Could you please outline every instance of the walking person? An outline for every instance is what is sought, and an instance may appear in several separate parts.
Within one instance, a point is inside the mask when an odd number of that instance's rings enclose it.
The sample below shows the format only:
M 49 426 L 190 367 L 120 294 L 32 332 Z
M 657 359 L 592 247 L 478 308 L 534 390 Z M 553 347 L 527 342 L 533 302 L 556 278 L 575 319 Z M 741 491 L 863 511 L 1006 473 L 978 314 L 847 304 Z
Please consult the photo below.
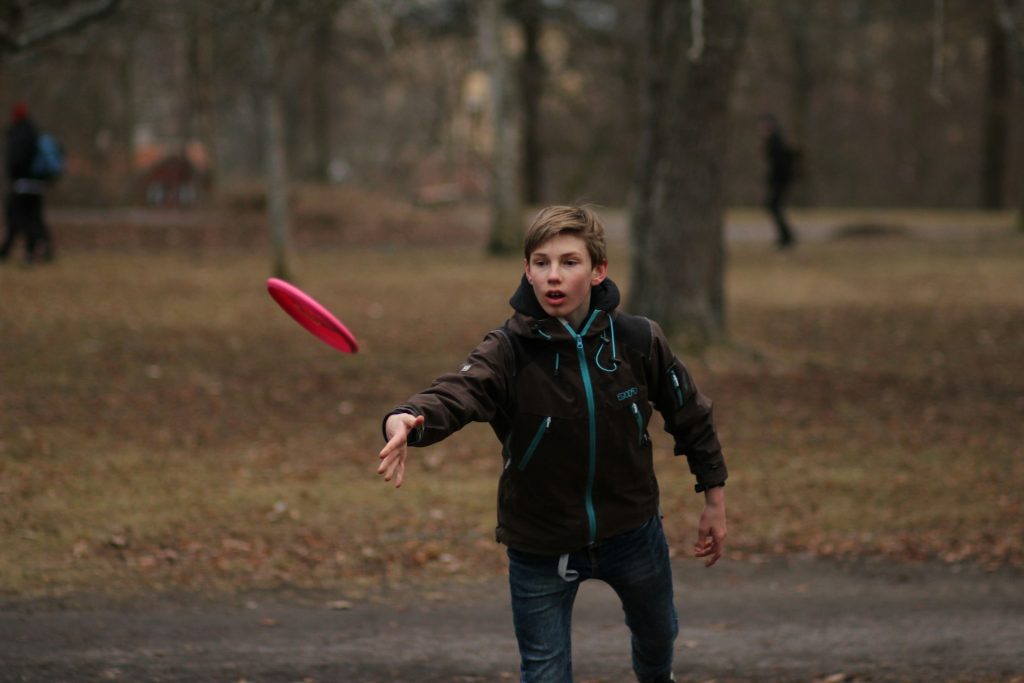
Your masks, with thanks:
M 499 481 L 496 539 L 507 547 L 513 625 L 519 646 L 522 683 L 572 683 L 570 625 L 579 584 L 588 579 L 604 580 L 618 594 L 631 635 L 633 670 L 640 683 L 672 682 L 674 643 L 678 632 L 669 549 L 662 525 L 649 426 L 655 409 L 662 415 L 666 431 L 674 438 L 674 454 L 685 456 L 705 504 L 692 553 L 711 567 L 723 554 L 726 531 L 725 495 L 726 467 L 712 417 L 712 402 L 699 391 L 685 365 L 674 355 L 661 328 L 651 319 L 618 312 L 619 290 L 609 277 L 603 224 L 588 207 L 554 206 L 540 211 L 525 238 L 525 272 L 510 302 L 514 314 L 503 326 L 486 335 L 459 370 L 444 375 L 384 417 L 385 444 L 377 471 L 400 487 L 405 477 L 408 446 L 426 446 L 444 439 L 472 421 L 489 422 L 500 443 L 504 467 Z
M 29 264 L 40 261 L 50 261 L 55 257 L 50 233 L 43 216 L 43 196 L 47 186 L 46 180 L 37 176 L 33 169 L 33 163 L 36 157 L 39 134 L 29 115 L 27 107 L 21 102 L 12 108 L 11 121 L 6 133 L 5 166 L 8 184 L 5 200 L 5 235 L 0 247 L 0 262 L 5 261 L 19 235 L 25 238 L 25 262 Z
M 777 120 L 771 116 L 762 116 L 760 126 L 767 168 L 766 183 L 767 194 L 765 203 L 776 229 L 776 244 L 781 250 L 795 245 L 795 237 L 785 215 L 785 203 L 791 185 L 795 178 L 795 167 L 796 153 L 786 142 Z

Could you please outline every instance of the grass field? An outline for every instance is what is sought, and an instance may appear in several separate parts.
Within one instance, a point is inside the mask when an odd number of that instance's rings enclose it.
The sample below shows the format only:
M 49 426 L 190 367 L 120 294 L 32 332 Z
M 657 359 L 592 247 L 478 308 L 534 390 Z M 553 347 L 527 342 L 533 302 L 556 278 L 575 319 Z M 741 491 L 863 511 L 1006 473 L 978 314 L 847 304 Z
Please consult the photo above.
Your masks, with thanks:
M 6 596 L 178 589 L 213 591 L 281 586 L 360 586 L 443 577 L 463 581 L 503 571 L 503 553 L 493 541 L 494 499 L 501 458 L 488 427 L 476 424 L 433 448 L 415 452 L 406 485 L 396 492 L 375 476 L 382 413 L 461 360 L 483 334 L 503 321 L 520 261 L 489 259 L 472 250 L 331 249 L 299 252 L 294 263 L 301 284 L 338 312 L 360 338 L 362 353 L 344 357 L 315 341 L 277 310 L 264 289 L 267 256 L 243 251 L 67 251 L 55 265 L 40 268 L 0 267 L 0 532 L 0 594 Z M 729 466 L 730 557 L 738 561 L 791 552 L 1024 565 L 1024 425 L 1024 236 L 932 242 L 904 238 L 852 239 L 806 245 L 783 255 L 755 245 L 733 248 L 727 282 L 732 342 L 684 358 L 714 401 Z M 673 458 L 658 430 L 656 456 L 668 532 L 681 553 L 689 544 L 700 507 L 684 462 Z M 628 284 L 624 253 L 612 263 L 613 279 Z

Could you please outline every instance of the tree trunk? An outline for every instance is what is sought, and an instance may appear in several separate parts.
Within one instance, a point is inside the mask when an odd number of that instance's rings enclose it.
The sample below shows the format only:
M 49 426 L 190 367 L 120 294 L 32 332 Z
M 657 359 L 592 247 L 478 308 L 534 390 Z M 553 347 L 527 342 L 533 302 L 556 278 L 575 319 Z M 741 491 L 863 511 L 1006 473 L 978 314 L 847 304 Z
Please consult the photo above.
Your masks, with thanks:
M 202 144 L 209 166 L 205 169 L 211 188 L 216 183 L 217 159 L 218 154 L 217 145 L 214 85 L 213 26 L 209 6 L 204 3 L 186 5 L 188 27 L 187 36 L 187 66 L 188 110 L 185 114 L 186 142 L 196 140 Z
M 309 82 L 312 88 L 312 110 L 311 114 L 313 153 L 313 179 L 326 183 L 330 178 L 331 146 L 330 105 L 330 96 L 331 88 L 329 84 L 328 71 L 331 55 L 331 47 L 334 37 L 333 13 L 328 12 L 321 23 L 314 29 L 313 44 L 314 57 L 312 77 Z
M 690 3 L 673 0 L 651 0 L 648 23 L 650 33 L 649 96 L 646 127 L 639 156 L 632 223 L 633 249 L 633 275 L 630 292 L 630 310 L 657 319 L 668 333 L 684 333 L 692 344 L 705 344 L 725 335 L 723 214 L 725 198 L 723 168 L 726 147 L 728 101 L 750 11 L 748 0 L 715 0 L 704 5 L 705 48 L 697 61 L 687 60 Z
M 543 175 L 543 161 L 540 134 L 540 105 L 544 84 L 544 65 L 539 49 L 540 36 L 542 25 L 542 7 L 539 0 L 521 0 L 516 6 L 517 17 L 523 34 L 524 49 L 520 70 L 520 83 L 522 103 L 522 185 L 524 202 L 533 206 L 542 202 Z
M 981 174 L 981 190 L 980 203 L 983 208 L 998 209 L 1003 206 L 1003 193 L 1009 143 L 1010 73 L 1009 54 L 1006 34 L 999 24 L 993 4 L 993 14 L 988 32 L 987 49 L 987 72 L 988 81 L 986 95 L 983 140 L 983 156 Z
M 643 105 L 643 128 L 641 132 L 634 183 L 634 194 L 631 219 L 632 260 L 633 264 L 631 282 L 630 307 L 637 311 L 642 310 L 647 304 L 642 298 L 641 293 L 650 292 L 655 285 L 656 274 L 646 262 L 649 254 L 652 237 L 651 231 L 654 220 L 654 198 L 655 174 L 665 133 L 660 117 L 665 101 L 667 84 L 664 69 L 656 67 L 666 59 L 664 52 L 676 46 L 662 42 L 658 34 L 666 10 L 664 1 L 651 0 L 648 5 L 646 33 L 648 37 L 648 53 L 646 57 L 647 89 Z
M 783 9 L 790 32 L 788 39 L 789 49 L 793 62 L 794 73 L 791 88 L 791 126 L 788 130 L 790 144 L 801 152 L 803 165 L 807 182 L 798 183 L 793 192 L 793 199 L 805 203 L 813 202 L 812 182 L 815 176 L 813 172 L 807 173 L 809 145 L 808 132 L 810 126 L 809 121 L 814 93 L 817 84 L 815 70 L 821 66 L 814 58 L 814 0 L 803 0 L 797 3 L 787 3 Z
M 508 96 L 509 83 L 507 62 L 501 42 L 504 15 L 501 0 L 483 0 L 480 4 L 478 23 L 481 58 L 490 78 L 492 129 L 491 225 L 488 249 L 493 254 L 508 254 L 520 249 L 522 238 L 522 213 L 517 146 L 518 131 L 515 117 L 511 111 L 516 99 Z
M 133 30 L 121 30 L 113 38 L 117 60 L 117 72 L 118 94 L 113 111 L 115 150 L 111 165 L 122 177 L 134 175 L 135 170 L 134 147 L 134 133 L 136 126 L 135 93 L 136 87 L 135 70 L 135 48 L 136 36 Z M 137 189 L 132 183 L 122 183 L 117 199 L 126 203 L 138 202 Z
M 288 205 L 288 172 L 283 110 L 278 74 L 277 53 L 269 17 L 260 26 L 258 38 L 263 76 L 259 92 L 264 129 L 263 134 L 263 153 L 264 159 L 268 226 L 270 231 L 272 254 L 272 273 L 274 277 L 289 279 L 291 274 L 288 263 L 288 254 L 290 243 Z
M 1024 83 L 1024 3 L 1019 0 L 992 0 L 995 8 L 995 17 L 999 28 L 1002 32 L 1009 58 L 1014 66 L 1012 70 L 1016 75 L 1016 82 L 1018 86 Z M 1018 177 L 1017 229 L 1024 233 L 1024 185 Z M 1014 120 L 1020 120 L 1020 112 L 1014 112 L 1015 116 Z

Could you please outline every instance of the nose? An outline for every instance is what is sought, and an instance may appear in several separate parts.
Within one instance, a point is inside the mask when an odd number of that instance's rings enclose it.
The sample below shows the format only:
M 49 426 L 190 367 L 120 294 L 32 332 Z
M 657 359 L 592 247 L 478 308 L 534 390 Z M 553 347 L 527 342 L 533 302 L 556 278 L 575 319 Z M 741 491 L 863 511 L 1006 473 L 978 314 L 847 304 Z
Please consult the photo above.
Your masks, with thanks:
M 555 265 L 552 265 L 549 270 L 547 279 L 549 283 L 560 282 L 562 279 L 559 266 Z

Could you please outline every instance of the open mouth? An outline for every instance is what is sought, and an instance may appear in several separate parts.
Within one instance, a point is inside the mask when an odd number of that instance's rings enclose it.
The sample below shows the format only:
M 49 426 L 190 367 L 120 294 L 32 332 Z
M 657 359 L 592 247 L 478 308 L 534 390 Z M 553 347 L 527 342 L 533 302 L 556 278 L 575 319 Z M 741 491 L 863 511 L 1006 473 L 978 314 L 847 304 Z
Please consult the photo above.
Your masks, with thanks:
M 557 291 L 552 291 L 545 294 L 545 299 L 552 304 L 556 304 L 560 303 L 565 300 L 566 296 L 563 292 Z

